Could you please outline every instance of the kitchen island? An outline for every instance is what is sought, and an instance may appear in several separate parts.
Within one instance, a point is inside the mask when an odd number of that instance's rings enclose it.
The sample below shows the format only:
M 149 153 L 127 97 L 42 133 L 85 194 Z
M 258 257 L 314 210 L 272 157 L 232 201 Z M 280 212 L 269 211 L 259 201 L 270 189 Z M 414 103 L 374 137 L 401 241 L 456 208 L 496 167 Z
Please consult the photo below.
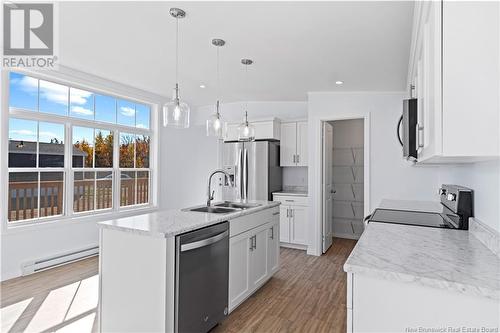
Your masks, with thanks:
M 130 217 L 115 219 L 99 223 L 100 245 L 99 332 L 115 331 L 156 332 L 176 332 L 175 308 L 176 286 L 176 236 L 229 221 L 229 263 L 228 312 L 232 311 L 263 285 L 279 269 L 279 202 L 251 201 L 252 207 L 219 214 L 195 212 L 188 210 L 175 210 L 161 211 Z

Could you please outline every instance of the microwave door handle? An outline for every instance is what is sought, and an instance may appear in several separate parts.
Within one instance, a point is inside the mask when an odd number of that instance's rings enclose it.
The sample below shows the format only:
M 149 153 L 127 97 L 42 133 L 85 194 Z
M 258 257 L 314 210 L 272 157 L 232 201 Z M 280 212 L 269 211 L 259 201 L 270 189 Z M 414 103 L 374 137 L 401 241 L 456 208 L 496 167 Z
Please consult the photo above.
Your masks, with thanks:
M 400 132 L 401 126 L 403 119 L 403 115 L 401 115 L 401 117 L 399 119 L 397 127 L 397 131 L 396 134 L 399 142 L 402 147 L 404 146 L 403 142 L 401 138 L 401 134 Z

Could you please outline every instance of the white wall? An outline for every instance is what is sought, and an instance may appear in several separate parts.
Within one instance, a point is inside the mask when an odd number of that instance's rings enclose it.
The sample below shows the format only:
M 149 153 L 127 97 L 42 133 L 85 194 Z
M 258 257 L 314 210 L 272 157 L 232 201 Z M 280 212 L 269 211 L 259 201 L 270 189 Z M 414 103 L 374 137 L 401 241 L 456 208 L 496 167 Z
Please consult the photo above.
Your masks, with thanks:
M 479 163 L 455 166 L 444 166 L 440 168 L 439 183 L 462 185 L 471 188 L 474 192 L 473 201 L 475 217 L 492 228 L 500 232 L 500 161 L 488 161 Z
M 218 139 L 206 136 L 206 131 L 205 126 L 195 125 L 187 129 L 163 129 L 161 133 L 160 172 L 160 190 L 159 209 L 173 209 L 184 208 L 205 203 L 207 199 L 206 189 L 209 172 L 217 168 L 218 164 Z M 216 182 L 214 179 L 213 183 L 215 186 Z
M 379 93 L 363 92 L 349 93 L 311 92 L 309 96 L 308 104 L 309 154 L 309 179 L 310 214 L 311 228 L 309 234 L 309 244 L 308 253 L 319 255 L 321 251 L 320 244 L 321 212 L 321 164 L 321 120 L 347 119 L 361 117 L 367 117 L 369 124 L 369 147 L 365 145 L 365 149 L 370 149 L 368 172 L 370 179 L 369 184 L 369 198 L 365 198 L 365 213 L 375 209 L 383 198 L 414 200 L 437 200 L 436 190 L 439 179 L 438 167 L 416 167 L 403 160 L 400 145 L 396 138 L 396 126 L 402 111 L 402 102 L 405 93 Z

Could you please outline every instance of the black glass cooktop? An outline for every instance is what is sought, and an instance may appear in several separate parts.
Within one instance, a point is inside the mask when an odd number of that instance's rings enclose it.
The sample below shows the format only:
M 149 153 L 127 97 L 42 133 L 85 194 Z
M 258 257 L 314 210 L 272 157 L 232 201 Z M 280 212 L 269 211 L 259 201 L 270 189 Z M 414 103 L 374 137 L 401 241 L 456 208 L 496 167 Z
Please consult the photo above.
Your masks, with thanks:
M 384 209 L 376 209 L 369 219 L 370 222 L 377 222 L 401 224 L 430 227 L 441 228 L 455 228 L 455 226 L 451 223 L 450 218 L 443 214 L 435 212 L 408 211 Z

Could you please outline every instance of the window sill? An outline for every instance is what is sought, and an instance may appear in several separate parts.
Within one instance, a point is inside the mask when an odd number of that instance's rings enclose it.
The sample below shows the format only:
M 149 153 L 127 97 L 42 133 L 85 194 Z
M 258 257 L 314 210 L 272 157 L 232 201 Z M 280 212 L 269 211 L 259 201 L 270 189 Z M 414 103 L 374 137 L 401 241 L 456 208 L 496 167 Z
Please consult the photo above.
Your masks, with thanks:
M 112 219 L 134 216 L 156 211 L 158 207 L 150 205 L 140 207 L 127 209 L 117 212 L 113 211 L 96 214 L 74 215 L 71 217 L 66 216 L 60 217 L 56 217 L 41 221 L 30 223 L 26 223 L 18 225 L 8 225 L 5 221 L 3 224 L 2 235 L 16 234 L 19 233 L 54 228 L 83 223 L 89 223 L 94 222 L 96 223 Z

